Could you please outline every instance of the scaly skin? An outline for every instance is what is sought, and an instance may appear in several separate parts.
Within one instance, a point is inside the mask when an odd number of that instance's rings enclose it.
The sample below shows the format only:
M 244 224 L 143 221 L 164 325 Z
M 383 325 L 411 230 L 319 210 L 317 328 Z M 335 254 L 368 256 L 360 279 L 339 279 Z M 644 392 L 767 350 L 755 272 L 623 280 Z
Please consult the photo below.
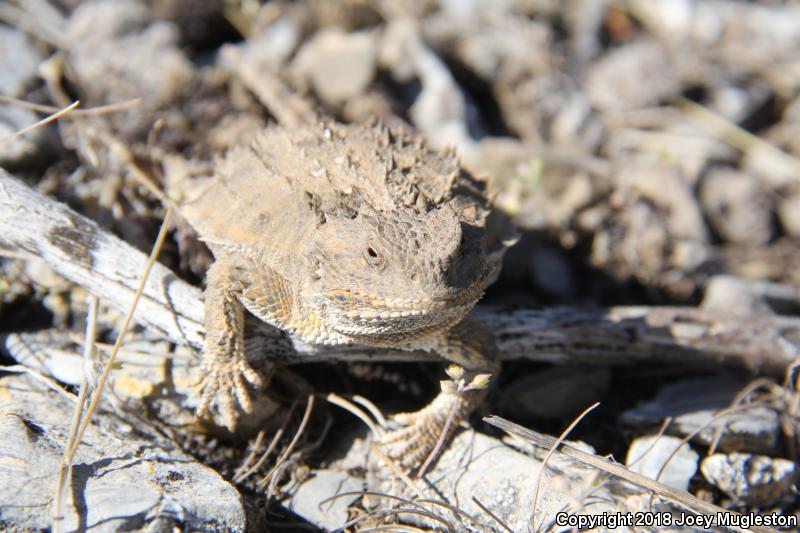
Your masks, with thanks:
M 206 343 L 200 416 L 217 397 L 231 427 L 235 425 L 237 405 L 246 412 L 251 408 L 249 386 L 261 386 L 261 377 L 248 365 L 242 345 L 244 310 L 310 344 L 354 344 L 435 352 L 466 370 L 466 377 L 498 371 L 499 361 L 491 334 L 466 315 L 496 276 L 511 230 L 490 208 L 483 183 L 461 168 L 452 152 L 432 151 L 418 136 L 381 127 L 329 123 L 290 131 L 276 127 L 265 131 L 248 147 L 231 150 L 217 166 L 215 176 L 180 193 L 180 210 L 208 244 L 217 260 L 209 271 L 206 296 Z M 428 407 L 416 412 L 395 417 L 404 426 L 383 438 L 387 451 L 409 469 L 417 468 L 434 447 L 449 416 L 452 429 L 479 404 L 485 393 L 476 389 L 459 394 L 445 388 Z

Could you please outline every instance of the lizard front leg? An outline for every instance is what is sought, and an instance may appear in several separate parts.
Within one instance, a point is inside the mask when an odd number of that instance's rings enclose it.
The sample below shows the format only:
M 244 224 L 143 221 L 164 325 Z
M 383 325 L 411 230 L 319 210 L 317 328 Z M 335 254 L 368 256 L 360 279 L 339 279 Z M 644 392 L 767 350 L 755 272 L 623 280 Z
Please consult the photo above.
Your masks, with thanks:
M 492 335 L 484 326 L 472 317 L 467 317 L 448 330 L 433 338 L 433 346 L 428 346 L 448 360 L 460 366 L 464 372 L 455 380 L 442 382 L 442 390 L 431 403 L 419 411 L 394 415 L 394 419 L 404 426 L 387 434 L 380 442 L 389 455 L 407 469 L 418 469 L 433 451 L 440 440 L 447 441 L 459 424 L 478 406 L 486 396 L 489 376 L 496 374 L 500 367 L 500 356 Z M 479 375 L 477 387 L 469 387 L 470 383 Z
M 202 359 L 202 375 L 199 387 L 201 398 L 197 411 L 197 416 L 202 417 L 207 413 L 213 399 L 219 398 L 224 421 L 229 430 L 235 431 L 237 415 L 236 403 L 249 414 L 253 409 L 248 383 L 255 388 L 263 385 L 263 380 L 259 375 L 248 363 L 244 349 L 244 332 L 245 308 L 239 300 L 239 295 L 242 290 L 242 282 L 236 268 L 224 259 L 214 262 L 209 269 L 207 275 L 207 287 L 205 293 L 205 325 L 206 329 L 205 348 Z

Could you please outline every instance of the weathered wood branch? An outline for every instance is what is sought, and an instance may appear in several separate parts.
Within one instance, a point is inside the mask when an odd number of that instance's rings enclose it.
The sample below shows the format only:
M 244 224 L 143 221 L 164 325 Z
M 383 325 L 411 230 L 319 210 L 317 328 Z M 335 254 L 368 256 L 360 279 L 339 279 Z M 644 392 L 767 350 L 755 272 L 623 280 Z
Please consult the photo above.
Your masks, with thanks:
M 614 307 L 606 309 L 559 307 L 542 310 L 479 308 L 474 313 L 494 331 L 505 360 L 517 359 L 598 365 L 622 364 L 648 361 L 700 365 L 727 364 L 780 375 L 800 352 L 800 318 L 771 315 L 738 315 L 687 307 Z M 0 169 L 0 248 L 41 257 L 54 270 L 74 283 L 82 285 L 112 306 L 125 311 L 132 300 L 146 256 L 62 203 L 38 193 Z M 172 341 L 200 348 L 203 336 L 201 291 L 183 281 L 164 265 L 155 265 L 134 318 L 141 324 L 159 331 Z M 278 332 L 262 325 L 251 328 L 256 332 L 253 345 L 271 353 L 270 357 L 286 363 L 316 360 L 436 360 L 432 355 L 352 346 L 318 348 L 291 343 Z
M 86 288 L 105 302 L 125 312 L 133 299 L 147 256 L 101 228 L 93 221 L 77 213 L 66 205 L 35 191 L 0 168 L 0 248 L 13 252 L 33 255 L 41 258 L 55 271 L 67 279 Z M 200 290 L 179 279 L 171 270 L 160 264 L 156 264 L 150 274 L 146 288 L 138 305 L 134 319 L 141 324 L 157 329 L 173 341 L 201 347 L 203 332 L 203 309 Z

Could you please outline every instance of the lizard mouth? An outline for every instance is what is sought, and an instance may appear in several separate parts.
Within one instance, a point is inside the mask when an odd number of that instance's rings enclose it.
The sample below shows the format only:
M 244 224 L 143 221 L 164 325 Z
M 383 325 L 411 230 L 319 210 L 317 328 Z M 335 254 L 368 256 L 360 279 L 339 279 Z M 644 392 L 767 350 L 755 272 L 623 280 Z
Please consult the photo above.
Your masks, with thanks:
M 331 326 L 341 333 L 355 337 L 372 337 L 376 335 L 406 334 L 436 330 L 441 326 L 452 324 L 466 314 L 483 294 L 484 285 L 479 282 L 468 288 L 459 290 L 456 294 L 428 295 L 417 298 L 395 298 L 380 296 L 348 289 L 327 289 L 324 293 L 328 315 L 332 322 Z

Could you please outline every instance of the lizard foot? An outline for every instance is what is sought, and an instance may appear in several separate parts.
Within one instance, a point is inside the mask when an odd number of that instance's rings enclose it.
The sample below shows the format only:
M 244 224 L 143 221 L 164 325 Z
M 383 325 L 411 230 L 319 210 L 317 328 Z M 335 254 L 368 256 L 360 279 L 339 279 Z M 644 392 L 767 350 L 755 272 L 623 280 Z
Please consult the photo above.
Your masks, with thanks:
M 208 414 L 209 408 L 215 398 L 219 399 L 220 408 L 224 423 L 228 430 L 235 431 L 238 414 L 236 404 L 246 413 L 253 413 L 253 404 L 250 392 L 250 387 L 259 388 L 264 384 L 264 379 L 242 358 L 234 361 L 222 361 L 216 360 L 203 365 L 202 374 L 198 387 L 200 398 L 200 403 L 196 411 L 197 418 L 201 418 Z
M 419 470 L 423 463 L 434 450 L 440 440 L 448 441 L 454 430 L 462 420 L 463 416 L 459 416 L 458 399 L 457 395 L 444 393 L 439 394 L 433 402 L 421 410 L 414 412 L 396 414 L 391 418 L 402 426 L 385 434 L 380 440 L 379 444 L 387 455 L 405 470 Z
M 402 426 L 386 434 L 381 438 L 379 444 L 387 455 L 405 469 L 417 471 L 417 475 L 423 475 L 429 464 L 441 450 L 436 448 L 447 443 L 458 426 L 482 399 L 489 381 L 489 374 L 476 374 L 469 383 L 463 378 L 464 371 L 459 367 L 454 366 L 447 370 L 453 380 L 441 382 L 442 390 L 430 404 L 419 411 L 407 413 L 398 413 L 391 418 Z

